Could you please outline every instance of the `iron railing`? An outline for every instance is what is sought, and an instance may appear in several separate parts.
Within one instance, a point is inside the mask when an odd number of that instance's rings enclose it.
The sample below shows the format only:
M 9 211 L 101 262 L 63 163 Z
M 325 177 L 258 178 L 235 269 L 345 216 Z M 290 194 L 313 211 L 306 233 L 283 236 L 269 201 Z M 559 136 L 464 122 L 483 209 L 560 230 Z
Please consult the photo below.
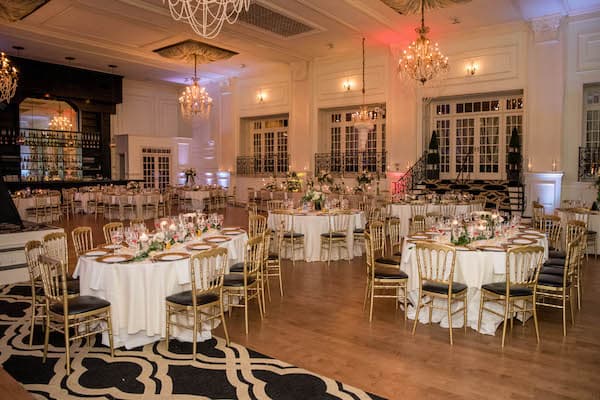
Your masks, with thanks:
M 600 147 L 579 147 L 579 158 L 578 181 L 593 181 L 597 178 L 600 173 Z
M 411 166 L 405 174 L 401 176 L 399 180 L 393 183 L 393 195 L 401 195 L 407 192 L 416 188 L 416 185 L 425 180 L 426 176 L 426 166 L 427 152 L 425 152 L 416 163 Z
M 236 160 L 236 174 L 240 176 L 251 176 L 255 175 L 264 176 L 281 176 L 286 175 L 289 169 L 290 159 L 289 153 L 281 153 L 277 154 L 260 156 L 238 156 Z
M 369 151 L 357 152 L 342 152 L 320 153 L 315 153 L 315 175 L 322 171 L 329 171 L 332 175 L 337 176 L 344 174 L 355 174 L 364 171 L 383 174 L 386 172 L 387 160 L 387 152 L 381 152 Z

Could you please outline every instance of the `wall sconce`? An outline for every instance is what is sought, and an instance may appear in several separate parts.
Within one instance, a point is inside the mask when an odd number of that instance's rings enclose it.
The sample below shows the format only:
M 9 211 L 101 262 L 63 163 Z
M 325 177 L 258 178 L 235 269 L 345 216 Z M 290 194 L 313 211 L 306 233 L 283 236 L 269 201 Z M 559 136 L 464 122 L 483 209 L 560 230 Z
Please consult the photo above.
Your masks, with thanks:
M 257 95 L 257 99 L 259 103 L 263 103 L 266 99 L 266 94 L 261 91 L 259 91 Z
M 350 91 L 352 87 L 352 82 L 349 80 L 345 80 L 343 83 L 343 87 L 346 91 Z
M 478 63 L 472 62 L 470 62 L 466 67 L 466 71 L 468 75 L 475 75 L 478 70 L 479 70 L 479 66 Z

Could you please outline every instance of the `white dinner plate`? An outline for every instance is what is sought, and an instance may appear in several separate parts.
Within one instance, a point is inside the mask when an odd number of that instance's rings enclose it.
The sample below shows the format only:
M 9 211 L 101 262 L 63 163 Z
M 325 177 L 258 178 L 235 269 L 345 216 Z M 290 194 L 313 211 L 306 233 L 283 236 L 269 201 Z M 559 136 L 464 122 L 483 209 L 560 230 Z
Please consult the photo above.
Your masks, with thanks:
M 223 232 L 230 231 L 237 231 L 241 230 L 241 227 L 237 226 L 238 227 L 224 227 L 220 230 Z
M 234 236 L 239 235 L 244 233 L 244 231 L 238 230 L 239 231 L 235 231 L 231 230 L 233 231 L 223 231 L 222 234 L 229 236 Z
M 102 248 L 110 250 L 113 250 L 121 248 L 121 245 L 117 244 L 106 244 L 101 246 Z
M 526 229 L 522 231 L 523 233 L 528 234 L 532 234 L 541 235 L 540 231 L 532 229 Z
M 220 236 L 214 236 L 212 237 L 204 238 L 204 241 L 210 243 L 223 243 L 231 240 L 231 238 L 230 237 Z
M 407 237 L 412 240 L 430 239 L 430 237 L 426 235 L 411 235 Z
M 109 252 L 109 251 L 101 249 L 93 249 L 83 253 L 83 256 L 88 257 L 97 257 L 104 256 L 110 253 Z
M 112 264 L 113 263 L 117 263 L 129 261 L 133 259 L 133 256 L 126 254 L 110 254 L 112 255 L 108 255 L 97 258 L 97 260 L 95 261 Z
M 515 238 L 514 238 L 509 241 L 511 244 L 522 245 L 530 245 L 535 243 L 535 241 L 531 239 L 519 237 Z
M 206 243 L 194 243 L 196 244 L 191 244 L 185 247 L 189 250 L 192 251 L 204 251 L 209 250 L 215 247 L 216 246 Z
M 519 237 L 528 239 L 537 240 L 544 238 L 544 235 L 537 233 L 525 233 L 527 234 L 523 234 L 519 235 Z
M 175 252 L 171 252 L 169 253 L 165 253 L 154 256 L 153 259 L 156 261 L 176 261 L 184 259 L 189 258 L 189 254 L 185 253 Z

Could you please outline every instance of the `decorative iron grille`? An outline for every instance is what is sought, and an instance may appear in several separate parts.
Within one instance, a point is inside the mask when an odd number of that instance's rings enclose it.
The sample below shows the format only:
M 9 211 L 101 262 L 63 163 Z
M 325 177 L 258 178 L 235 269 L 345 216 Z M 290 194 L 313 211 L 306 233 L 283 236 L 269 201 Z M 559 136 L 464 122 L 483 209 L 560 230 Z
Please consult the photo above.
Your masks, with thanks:
M 362 152 L 354 151 L 356 152 L 342 152 L 320 153 L 315 153 L 315 175 L 322 171 L 328 171 L 333 175 L 349 174 L 358 173 L 364 171 L 383 174 L 386 173 L 387 163 L 387 152 L 366 151 Z
M 600 147 L 579 147 L 579 158 L 578 181 L 593 181 L 597 178 L 600 173 Z

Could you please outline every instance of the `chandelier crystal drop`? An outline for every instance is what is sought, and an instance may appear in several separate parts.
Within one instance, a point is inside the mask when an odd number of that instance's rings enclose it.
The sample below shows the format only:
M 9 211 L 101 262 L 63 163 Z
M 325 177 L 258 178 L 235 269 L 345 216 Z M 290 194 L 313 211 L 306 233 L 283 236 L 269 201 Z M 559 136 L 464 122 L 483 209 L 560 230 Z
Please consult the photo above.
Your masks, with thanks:
M 60 103 L 58 112 L 51 120 L 48 125 L 49 129 L 59 131 L 71 131 L 73 126 L 69 118 L 63 115 L 63 111 L 61 108 Z
M 9 103 L 10 99 L 14 96 L 17 87 L 18 81 L 17 69 L 10 65 L 10 60 L 6 56 L 4 52 L 0 52 L 0 102 L 5 101 Z
M 197 73 L 197 55 L 194 53 L 194 74 L 191 85 L 186 87 L 179 98 L 179 102 L 181 106 L 183 115 L 188 117 L 190 116 L 209 113 L 213 101 L 204 87 L 201 87 L 198 82 Z
M 433 80 L 437 77 L 447 72 L 449 68 L 448 57 L 444 56 L 440 51 L 437 43 L 432 43 L 426 36 L 430 29 L 424 25 L 424 1 L 421 1 L 421 27 L 414 29 L 420 36 L 410 44 L 407 50 L 404 50 L 399 62 L 399 70 L 402 75 L 406 77 L 421 82 L 424 86 L 427 81 Z
M 250 4 L 250 0 L 168 0 L 168 4 L 171 15 L 174 20 L 186 22 L 190 25 L 196 34 L 208 39 L 212 39 L 218 35 L 225 21 L 231 24 L 236 22 L 242 10 L 248 11 Z M 164 5 L 167 0 L 163 0 Z
M 365 47 L 364 49 L 365 40 L 363 37 L 362 42 L 362 91 L 363 101 L 359 111 L 352 114 L 352 119 L 354 123 L 354 127 L 358 133 L 358 145 L 359 151 L 365 151 L 367 143 L 369 130 L 373 129 L 373 121 L 374 113 L 370 111 L 366 104 L 365 83 Z

